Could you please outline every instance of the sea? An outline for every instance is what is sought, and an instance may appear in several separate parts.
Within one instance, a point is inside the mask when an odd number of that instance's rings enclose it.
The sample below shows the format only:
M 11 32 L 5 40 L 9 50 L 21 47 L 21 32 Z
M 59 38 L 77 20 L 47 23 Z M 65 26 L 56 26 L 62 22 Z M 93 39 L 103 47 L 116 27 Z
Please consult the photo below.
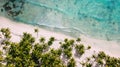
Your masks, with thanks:
M 0 12 L 0 15 L 3 16 L 7 17 L 14 20 L 15 21 L 19 21 L 23 23 L 30 24 L 36 26 L 38 26 L 45 29 L 52 31 L 58 32 L 75 37 L 79 37 L 81 34 L 94 38 L 108 40 L 119 40 L 120 42 L 120 0 L 25 0 L 24 9 L 23 7 L 22 14 L 21 14 L 13 18 L 8 16 L 6 13 L 7 12 Z M 5 0 L 1 0 L 0 3 L 0 8 L 3 8 L 1 7 L 5 2 Z

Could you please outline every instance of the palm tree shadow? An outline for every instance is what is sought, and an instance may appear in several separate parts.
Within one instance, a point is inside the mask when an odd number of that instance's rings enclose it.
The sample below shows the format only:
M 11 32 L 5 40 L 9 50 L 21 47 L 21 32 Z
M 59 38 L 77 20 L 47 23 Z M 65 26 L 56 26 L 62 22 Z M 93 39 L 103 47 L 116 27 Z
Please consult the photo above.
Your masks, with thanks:
M 80 58 L 82 57 L 81 53 L 80 55 L 79 52 L 76 50 L 74 54 L 75 57 Z

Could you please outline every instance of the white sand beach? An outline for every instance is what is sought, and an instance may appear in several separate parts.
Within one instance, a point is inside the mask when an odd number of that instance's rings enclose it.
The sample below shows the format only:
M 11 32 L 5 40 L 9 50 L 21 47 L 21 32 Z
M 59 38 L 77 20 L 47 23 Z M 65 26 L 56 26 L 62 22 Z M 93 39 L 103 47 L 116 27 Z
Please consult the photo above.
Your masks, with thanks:
M 73 37 L 67 36 L 63 34 L 59 33 L 53 32 L 43 29 L 36 27 L 40 30 L 39 31 L 38 35 L 40 36 L 37 37 L 35 31 L 34 33 L 34 29 L 37 28 L 31 25 L 21 23 L 17 23 L 8 19 L 4 18 L 5 17 L 0 17 L 0 28 L 5 28 L 7 27 L 11 29 L 9 30 L 13 33 L 11 34 L 12 36 L 11 40 L 15 42 L 18 42 L 20 40 L 20 36 L 21 36 L 23 32 L 27 32 L 32 34 L 34 37 L 38 38 L 43 37 L 45 37 L 47 39 L 51 37 L 51 36 L 55 37 L 57 41 L 54 43 L 55 44 L 50 47 L 58 48 L 60 45 L 58 45 L 59 41 L 63 41 L 65 37 L 66 38 L 74 39 Z M 120 57 L 120 44 L 114 41 L 108 41 L 96 39 L 87 37 L 88 36 L 81 35 L 80 37 L 82 41 L 80 42 L 83 43 L 85 46 L 90 45 L 92 47 L 88 52 L 87 50 L 83 57 L 90 56 L 90 55 L 94 53 L 94 51 L 98 52 L 99 51 L 103 51 L 107 54 L 114 57 Z M 79 61 L 79 59 L 75 59 L 78 61 Z M 83 59 L 85 58 L 81 58 Z

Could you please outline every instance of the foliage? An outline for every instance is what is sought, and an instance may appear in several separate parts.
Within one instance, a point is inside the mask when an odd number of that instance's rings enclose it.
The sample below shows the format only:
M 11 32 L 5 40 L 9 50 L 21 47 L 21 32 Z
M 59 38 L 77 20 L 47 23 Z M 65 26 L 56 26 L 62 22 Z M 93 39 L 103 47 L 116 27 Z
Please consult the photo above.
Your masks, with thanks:
M 76 62 L 75 62 L 74 58 L 71 58 L 68 63 L 68 66 L 66 67 L 75 67 L 76 66 Z
M 38 43 L 35 42 L 36 40 L 30 33 L 24 32 L 22 37 L 21 38 L 20 42 L 11 42 L 9 37 L 11 34 L 10 30 L 7 28 L 2 28 L 1 31 L 5 38 L 4 42 L 4 46 L 3 46 L 6 50 L 6 57 L 3 57 L 3 53 L 4 52 L 0 51 L 0 67 L 5 66 L 1 63 L 6 63 L 5 67 L 76 67 L 76 60 L 73 58 L 71 57 L 74 57 L 73 50 L 74 48 L 76 51 L 75 53 L 81 56 L 82 55 L 85 53 L 85 46 L 79 42 L 82 39 L 77 39 L 76 41 L 71 39 L 67 39 L 67 38 L 63 41 L 60 42 L 60 48 L 57 49 L 51 48 L 50 47 L 53 43 L 55 40 L 55 38 L 53 37 L 49 38 L 48 42 L 44 37 L 42 37 L 40 38 Z M 102 51 L 101 50 L 98 54 L 94 54 L 90 57 L 84 58 L 88 60 L 85 60 L 79 63 L 84 67 L 94 67 L 93 64 L 97 66 L 95 67 L 120 67 L 120 58 L 111 57 L 108 55 L 107 55 Z M 91 47 L 92 46 L 88 46 L 87 49 L 90 49 Z M 64 63 L 64 59 L 66 59 L 67 57 L 66 63 Z
M 35 27 L 34 32 L 37 33 L 37 37 L 38 37 L 38 33 L 39 31 L 37 27 L 36 29 Z
M 45 38 L 43 37 L 42 37 L 38 40 L 43 43 L 45 42 Z
M 86 63 L 86 67 L 92 67 L 92 64 L 88 63 Z
M 87 48 L 88 50 L 91 49 L 91 46 L 88 46 Z
M 1 28 L 1 30 L 0 30 L 4 36 L 4 38 L 9 39 L 11 38 L 11 34 L 10 36 L 11 33 L 9 29 L 10 28 Z
M 67 58 L 71 58 L 72 56 L 71 48 L 67 49 L 66 48 L 63 52 L 65 57 Z
M 79 38 L 77 38 L 76 41 L 79 42 L 82 40 Z
M 106 57 L 106 54 L 102 51 L 100 51 L 98 55 L 98 57 L 102 59 Z
M 79 44 L 81 45 L 76 45 L 75 49 L 76 47 L 76 53 L 81 56 L 82 55 L 85 53 L 85 48 L 83 44 Z
M 36 32 L 40 31 L 36 28 L 33 30 Z
M 55 50 L 51 50 L 51 51 L 42 55 L 41 60 L 41 67 L 47 67 L 45 66 L 52 67 L 65 67 L 65 66 L 62 62 L 62 61 Z

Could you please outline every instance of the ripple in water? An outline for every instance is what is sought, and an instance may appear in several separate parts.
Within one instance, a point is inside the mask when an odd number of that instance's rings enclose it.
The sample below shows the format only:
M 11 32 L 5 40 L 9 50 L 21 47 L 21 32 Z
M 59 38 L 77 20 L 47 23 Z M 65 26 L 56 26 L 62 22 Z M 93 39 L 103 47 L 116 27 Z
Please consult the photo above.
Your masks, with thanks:
M 49 28 L 50 30 L 50 28 L 55 31 L 64 32 L 68 33 L 72 36 L 79 36 L 80 33 L 91 36 L 92 37 L 101 39 L 114 40 L 119 40 L 120 38 L 120 4 L 120 0 L 25 0 L 26 2 L 24 9 L 23 14 L 15 18 L 16 20 L 24 22 L 30 24 L 34 25 L 45 26 Z M 74 34 L 75 32 L 76 34 L 76 35 Z

